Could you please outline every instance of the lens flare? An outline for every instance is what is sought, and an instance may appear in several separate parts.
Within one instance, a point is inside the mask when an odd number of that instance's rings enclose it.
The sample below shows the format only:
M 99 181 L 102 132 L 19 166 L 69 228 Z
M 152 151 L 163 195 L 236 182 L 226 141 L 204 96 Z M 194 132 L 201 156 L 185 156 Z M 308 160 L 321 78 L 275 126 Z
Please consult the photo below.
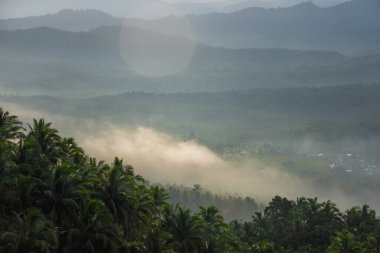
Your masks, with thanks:
M 194 34 L 190 24 L 185 16 L 181 16 L 178 12 L 175 16 L 169 16 L 158 21 L 127 20 L 124 24 L 120 36 L 120 52 L 130 68 L 134 71 L 142 75 L 154 77 L 173 75 L 185 69 L 191 61 L 196 43 L 195 44 Z M 133 14 L 136 16 L 146 15 L 153 12 L 157 7 L 157 5 L 149 4 L 135 11 L 144 13 L 142 14 Z M 170 10 L 171 14 L 176 10 Z

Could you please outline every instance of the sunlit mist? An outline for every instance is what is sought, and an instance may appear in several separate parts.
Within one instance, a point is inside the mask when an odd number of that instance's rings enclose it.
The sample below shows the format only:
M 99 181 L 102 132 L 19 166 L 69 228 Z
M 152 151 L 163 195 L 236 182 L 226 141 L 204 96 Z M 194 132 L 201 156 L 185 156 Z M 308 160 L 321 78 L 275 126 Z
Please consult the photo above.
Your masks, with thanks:
M 130 68 L 141 75 L 150 76 L 163 76 L 172 75 L 182 71 L 187 67 L 192 58 L 196 44 L 193 31 L 189 22 L 185 16 L 180 16 L 180 12 L 176 14 L 176 29 L 180 30 L 184 37 L 174 37 L 163 34 L 159 34 L 143 29 L 132 26 L 126 21 L 123 26 L 120 36 L 120 52 Z M 149 15 L 157 11 L 163 12 L 162 8 L 170 8 L 165 5 L 153 4 L 149 4 L 135 10 L 137 16 Z M 175 9 L 167 9 L 168 13 L 173 13 Z

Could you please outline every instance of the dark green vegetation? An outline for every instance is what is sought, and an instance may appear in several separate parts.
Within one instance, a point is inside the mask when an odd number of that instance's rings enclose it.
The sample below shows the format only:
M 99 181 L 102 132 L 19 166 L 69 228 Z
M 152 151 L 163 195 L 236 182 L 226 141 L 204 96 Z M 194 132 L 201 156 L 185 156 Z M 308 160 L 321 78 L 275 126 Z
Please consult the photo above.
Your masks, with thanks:
M 0 252 L 164 252 L 192 252 L 196 251 L 209 252 L 229 251 L 238 248 L 236 237 L 215 208 L 200 208 L 196 214 L 192 214 L 190 210 L 179 206 L 170 206 L 167 201 L 168 196 L 163 188 L 156 186 L 148 186 L 140 176 L 135 175 L 132 167 L 123 165 L 123 161 L 116 158 L 112 164 L 108 165 L 86 156 L 81 148 L 76 145 L 73 139 L 60 137 L 57 130 L 43 120 L 34 120 L 26 133 L 17 118 L 0 109 L 1 160 L 0 195 L 1 202 L 0 215 Z
M 135 175 L 133 168 L 117 158 L 109 165 L 87 156 L 72 138 L 64 138 L 59 135 L 57 130 L 43 120 L 36 120 L 25 130 L 18 118 L 0 108 L 0 252 L 191 252 L 380 252 L 380 221 L 376 217 L 375 212 L 367 206 L 351 208 L 342 214 L 331 201 L 319 203 L 316 199 L 299 198 L 295 202 L 276 196 L 268 205 L 262 213 L 252 213 L 252 220 L 245 222 L 235 220 L 229 224 L 225 223 L 217 208 L 213 207 L 201 207 L 194 213 L 180 205 L 172 206 L 167 203 L 168 195 L 165 190 L 158 186 L 150 186 L 141 176 Z M 199 185 L 192 189 L 199 193 Z
M 93 252 L 298 252 L 380 252 L 380 223 L 373 209 L 380 210 L 380 99 L 380 2 L 376 0 L 353 0 L 330 8 L 319 8 L 311 3 L 303 3 L 293 7 L 274 9 L 250 8 L 227 14 L 190 15 L 185 17 L 171 16 L 157 20 L 119 19 L 98 11 L 62 11 L 57 14 L 28 18 L 0 20 L 0 105 L 18 111 L 21 119 L 37 115 L 52 119 L 67 136 L 73 136 L 89 153 L 92 146 L 104 148 L 96 156 L 119 149 L 139 168 L 135 170 L 116 157 L 112 163 L 100 162 L 85 154 L 72 138 L 63 138 L 51 124 L 41 120 L 33 120 L 31 125 L 22 125 L 18 118 L 0 109 L 0 252 Z M 148 139 L 154 148 L 146 149 L 143 145 L 130 145 L 129 153 L 122 150 L 140 126 L 169 138 L 168 144 L 155 146 L 154 140 Z M 200 152 L 195 154 L 185 149 L 190 166 L 181 166 L 171 162 L 179 153 L 144 163 L 158 151 L 170 149 L 188 146 Z M 219 184 L 232 195 L 219 195 L 203 189 L 197 183 L 208 184 L 206 178 Z M 198 166 L 196 160 L 202 161 L 203 152 L 216 159 L 215 168 Z M 154 185 L 157 174 L 167 182 L 186 186 L 196 184 L 193 189 L 174 185 Z M 283 194 L 296 200 L 274 197 L 265 208 L 256 200 Z M 253 194 L 245 199 L 233 194 L 240 191 Z M 180 27 L 183 20 L 191 26 L 191 32 Z M 146 152 L 130 153 L 142 147 Z M 344 212 L 345 207 L 358 206 Z M 146 168 L 154 168 L 144 175 Z M 185 177 L 175 177 L 178 172 Z

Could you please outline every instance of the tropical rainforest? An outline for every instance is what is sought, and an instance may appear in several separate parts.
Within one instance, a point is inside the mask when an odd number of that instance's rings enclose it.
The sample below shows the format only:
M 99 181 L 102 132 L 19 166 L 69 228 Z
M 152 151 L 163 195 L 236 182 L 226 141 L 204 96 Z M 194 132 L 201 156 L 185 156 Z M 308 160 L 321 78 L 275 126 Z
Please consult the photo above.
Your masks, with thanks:
M 194 212 L 178 204 L 168 204 L 169 194 L 162 186 L 151 184 L 135 173 L 134 168 L 116 157 L 111 165 L 87 156 L 82 148 L 78 146 L 73 138 L 62 137 L 50 122 L 35 119 L 25 127 L 16 116 L 1 108 L 0 117 L 0 252 L 7 252 L 260 252 L 380 252 L 380 221 L 373 210 L 367 205 L 360 207 L 354 207 L 342 212 L 330 201 L 319 202 L 317 198 L 299 198 L 292 200 L 276 196 L 260 211 L 252 212 L 251 217 L 245 221 L 236 219 L 226 223 L 218 208 L 211 206 L 201 206 Z M 200 185 L 195 185 L 193 191 L 200 191 Z
M 123 253 L 175 253 L 380 253 L 380 122 L 380 0 L 375 0 L 209 0 L 70 0 L 66 1 L 26 0 L 0 1 L 0 253 Z

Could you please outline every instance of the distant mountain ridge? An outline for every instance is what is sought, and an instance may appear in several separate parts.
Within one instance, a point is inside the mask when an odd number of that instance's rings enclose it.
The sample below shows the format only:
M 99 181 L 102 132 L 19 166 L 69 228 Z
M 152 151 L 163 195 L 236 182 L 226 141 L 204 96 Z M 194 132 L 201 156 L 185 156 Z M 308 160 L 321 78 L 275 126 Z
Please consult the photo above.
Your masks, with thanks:
M 190 62 L 184 70 L 176 74 L 157 78 L 153 78 L 136 73 L 128 64 L 128 54 L 124 56 L 120 49 L 120 32 L 121 26 L 100 27 L 88 32 L 70 32 L 49 28 L 39 28 L 24 30 L 0 31 L 0 75 L 2 80 L 0 87 L 3 92 L 15 94 L 58 94 L 69 97 L 98 95 L 128 91 L 173 92 L 222 91 L 234 89 L 243 90 L 260 87 L 290 87 L 321 86 L 343 84 L 355 82 L 362 83 L 380 82 L 380 54 L 357 58 L 347 57 L 336 52 L 295 50 L 285 49 L 235 49 L 217 48 L 194 42 L 195 48 Z M 129 27 L 135 41 L 147 39 L 164 44 L 176 44 L 187 43 L 185 38 L 166 35 L 136 27 Z M 140 61 L 145 61 L 149 64 L 150 58 L 141 58 Z
M 101 11 L 95 10 L 70 10 L 66 9 L 59 12 L 55 14 L 50 14 L 42 16 L 12 19 L 0 20 L 0 30 L 30 29 L 40 27 L 47 27 L 54 28 L 67 31 L 85 31 L 93 29 L 100 26 L 105 26 L 118 25 L 122 24 L 123 19 L 113 17 L 110 15 Z
M 266 9 L 262 8 L 249 8 L 228 14 L 189 15 L 187 18 L 193 29 L 196 38 L 201 42 L 209 45 L 233 48 L 247 48 L 251 47 L 272 48 L 314 49 L 318 50 L 337 51 L 350 54 L 361 54 L 371 52 L 380 52 L 380 0 L 354 0 L 328 8 L 319 8 L 311 2 L 305 2 L 289 8 Z M 186 36 L 182 31 L 176 28 L 176 17 L 168 17 L 155 21 L 129 20 L 131 24 L 155 31 L 168 34 Z
M 13 0 L 11 1 L 2 1 L 1 6 L 0 19 L 19 17 L 38 16 L 45 15 L 49 13 L 55 13 L 64 9 L 94 9 L 103 11 L 110 14 L 115 17 L 132 18 L 141 18 L 156 19 L 170 15 L 197 15 L 215 12 L 222 13 L 228 13 L 246 8 L 253 7 L 275 8 L 282 7 L 288 7 L 304 1 L 304 0 L 215 0 L 189 1 L 183 0 L 179 1 L 157 0 L 109 0 L 105 1 L 101 0 L 59 1 L 33 0 Z M 327 7 L 336 5 L 349 0 L 311 0 L 321 7 Z M 141 12 L 142 9 L 145 9 L 154 7 L 154 11 L 147 13 Z M 43 9 L 38 7 L 43 5 Z
M 116 18 L 102 12 L 93 10 L 79 11 L 65 10 L 56 14 L 18 19 L 0 20 L 0 30 L 29 29 L 44 26 L 69 31 L 87 31 L 102 26 L 112 26 L 125 24 L 129 26 L 135 26 L 161 33 L 176 36 L 188 36 L 178 24 L 185 19 L 190 25 L 193 31 L 195 40 L 211 46 L 233 48 L 283 48 L 309 50 L 336 51 L 348 54 L 359 54 L 380 53 L 380 0 L 352 0 L 332 7 L 321 8 L 310 2 L 305 2 L 291 7 L 266 9 L 257 7 L 244 9 L 226 14 L 216 13 L 200 15 L 191 15 L 180 17 L 170 16 L 156 20 L 126 19 Z M 238 1 L 239 5 L 244 3 Z

